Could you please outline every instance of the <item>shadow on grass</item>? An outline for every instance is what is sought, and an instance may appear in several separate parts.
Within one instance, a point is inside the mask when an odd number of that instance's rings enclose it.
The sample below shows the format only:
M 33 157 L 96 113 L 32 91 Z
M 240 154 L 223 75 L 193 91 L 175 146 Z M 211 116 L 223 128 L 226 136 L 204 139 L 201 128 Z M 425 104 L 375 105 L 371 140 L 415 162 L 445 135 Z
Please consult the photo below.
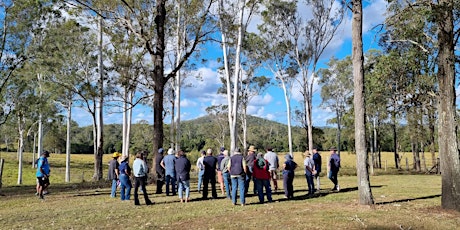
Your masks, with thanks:
M 381 202 L 375 204 L 380 205 L 392 204 L 406 202 L 417 200 L 431 199 L 434 198 L 440 197 L 443 195 L 439 194 L 438 195 L 434 195 L 421 197 L 413 198 L 403 199 L 391 201 Z
M 284 198 L 278 199 L 279 202 L 293 200 L 303 200 L 321 197 L 327 196 L 333 194 L 349 192 L 357 191 L 359 187 L 351 187 L 347 188 L 342 188 L 339 192 L 326 189 L 323 189 L 313 194 L 308 194 L 308 190 L 295 190 L 294 193 L 294 197 L 290 199 L 286 198 Z M 307 192 L 307 193 L 303 195 L 297 196 L 295 194 L 300 192 Z M 377 188 L 384 187 L 381 185 L 375 185 L 370 187 L 374 188 Z M 277 192 L 278 195 L 279 193 L 284 194 L 284 192 Z

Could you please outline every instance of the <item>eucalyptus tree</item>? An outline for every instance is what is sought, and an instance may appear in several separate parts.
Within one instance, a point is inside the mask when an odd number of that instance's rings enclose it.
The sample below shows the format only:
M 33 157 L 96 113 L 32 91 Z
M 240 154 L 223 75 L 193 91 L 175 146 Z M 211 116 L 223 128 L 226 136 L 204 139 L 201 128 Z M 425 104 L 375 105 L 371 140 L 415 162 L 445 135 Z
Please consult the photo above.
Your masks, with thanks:
M 39 18 L 46 18 L 48 13 L 51 12 L 51 8 L 47 1 L 38 0 L 36 1 L 20 1 L 4 0 L 0 2 L 0 90 L 1 100 L 0 98 L 1 109 L 0 124 L 5 123 L 12 110 L 14 105 L 4 99 L 8 98 L 7 93 L 8 84 L 16 70 L 21 69 L 27 59 L 30 58 L 30 53 L 28 53 L 28 47 L 34 36 L 42 32 L 43 28 L 42 25 L 44 21 Z
M 225 125 L 226 121 L 225 117 L 227 109 L 227 105 L 213 105 L 215 106 L 210 106 L 205 109 L 208 114 L 213 120 L 213 124 L 217 124 L 217 128 L 212 128 L 208 130 L 208 134 L 218 142 L 221 147 L 225 146 L 226 141 L 225 138 L 227 136 L 228 132 L 228 125 Z
M 71 131 L 72 121 L 72 107 L 76 105 L 80 105 L 78 93 L 79 95 L 83 83 L 80 73 L 81 59 L 86 59 L 83 63 L 92 59 L 87 59 L 90 55 L 88 50 L 84 47 L 92 47 L 89 43 L 88 37 L 90 32 L 88 28 L 83 26 L 72 19 L 63 19 L 49 24 L 47 34 L 42 44 L 37 50 L 35 56 L 35 63 L 41 66 L 46 76 L 45 83 L 48 83 L 48 89 L 53 90 L 53 96 L 52 100 L 58 105 L 66 110 L 66 166 L 65 181 L 70 182 Z
M 166 83 L 176 75 L 176 74 L 196 50 L 199 44 L 206 40 L 211 30 L 209 30 L 210 8 L 214 0 L 199 1 L 199 0 L 189 2 L 185 7 L 193 7 L 197 24 L 190 24 L 187 28 L 186 36 L 188 41 L 186 50 L 178 60 L 177 65 L 172 67 L 168 73 L 165 68 L 165 56 L 167 51 L 167 47 L 171 33 L 169 30 L 174 22 L 169 16 L 172 9 L 172 4 L 165 0 L 147 1 L 136 1 L 132 2 L 122 1 L 108 1 L 74 0 L 78 4 L 92 10 L 105 18 L 114 22 L 114 25 L 122 27 L 129 31 L 131 36 L 134 36 L 138 46 L 147 52 L 146 60 L 150 62 L 152 68 L 148 70 L 148 74 L 147 78 L 150 83 L 148 87 L 154 91 L 153 99 L 154 115 L 153 155 L 155 156 L 159 148 L 163 146 L 164 132 L 163 122 L 164 100 L 164 92 Z
M 108 27 L 112 29 L 107 29 L 107 31 L 112 48 L 108 52 L 108 57 L 112 66 L 112 88 L 116 88 L 121 87 L 122 90 L 113 90 L 114 94 L 111 97 L 110 102 L 113 104 L 114 110 L 110 112 L 118 113 L 120 109 L 119 103 L 122 103 L 121 112 L 123 114 L 122 145 L 122 155 L 128 157 L 129 153 L 131 139 L 132 115 L 132 110 L 137 104 L 145 102 L 145 100 L 149 99 L 148 92 L 144 89 L 146 85 L 145 72 L 146 68 L 143 65 L 143 58 L 145 54 L 145 51 L 139 48 L 134 37 L 129 35 L 131 32 L 119 27 Z
M 248 26 L 255 12 L 257 12 L 260 1 L 256 0 L 242 0 L 230 1 L 218 0 L 217 13 L 220 32 L 224 66 L 223 73 L 225 80 L 225 91 L 227 95 L 228 117 L 230 136 L 230 153 L 237 147 L 238 133 L 237 123 L 238 116 L 240 88 L 241 88 L 240 84 L 242 77 L 241 59 L 242 55 L 243 45 Z
M 306 0 L 305 3 L 309 10 L 306 12 L 299 12 L 298 23 L 294 24 L 296 30 L 291 30 L 289 34 L 292 44 L 291 56 L 297 63 L 299 69 L 300 77 L 298 81 L 300 86 L 300 91 L 303 97 L 302 103 L 304 111 L 304 118 L 302 124 L 306 128 L 308 139 L 309 151 L 311 152 L 313 148 L 313 130 L 312 109 L 313 87 L 318 78 L 315 76 L 318 63 L 321 57 L 328 46 L 335 36 L 344 18 L 345 8 L 343 7 L 334 0 L 326 0 L 322 1 L 314 0 Z
M 319 83 L 322 85 L 321 90 L 322 106 L 335 112 L 336 116 L 335 121 L 337 125 L 337 133 L 336 137 L 338 152 L 340 154 L 342 119 L 345 112 L 349 109 L 351 100 L 353 93 L 353 81 L 352 79 L 353 73 L 351 56 L 348 56 L 343 59 L 339 60 L 334 57 L 327 63 L 328 67 L 329 68 L 320 70 L 319 73 L 320 78 Z
M 456 113 L 456 96 L 455 51 L 456 41 L 454 31 L 454 1 L 445 0 L 441 0 L 436 4 L 432 4 L 434 16 L 434 23 L 438 26 L 437 35 L 438 40 L 437 44 L 439 48 L 438 55 L 438 69 L 437 76 L 439 83 L 439 105 L 438 110 L 439 114 L 438 131 L 438 140 L 442 174 L 442 198 L 441 203 L 443 208 L 460 211 L 460 156 L 458 151 Z M 459 5 L 455 4 L 456 13 L 459 9 Z
M 257 76 L 256 73 L 262 66 L 262 64 L 259 58 L 256 50 L 260 48 L 263 41 L 260 37 L 252 33 L 248 33 L 245 37 L 245 41 L 243 44 L 243 53 L 242 64 L 241 68 L 243 69 L 244 73 L 240 82 L 240 110 L 241 124 L 243 132 L 243 137 L 242 141 L 243 149 L 246 150 L 247 148 L 247 125 L 248 119 L 247 117 L 248 107 L 251 102 L 254 102 L 254 98 L 257 96 L 262 96 L 266 89 L 271 85 L 270 78 L 263 76 Z
M 293 155 L 292 146 L 291 113 L 291 107 L 290 105 L 292 89 L 297 73 L 298 63 L 289 55 L 293 45 L 289 34 L 295 34 L 299 27 L 300 21 L 297 17 L 296 12 L 296 2 L 285 2 L 276 0 L 274 1 L 265 2 L 266 9 L 262 12 L 262 17 L 263 23 L 258 26 L 263 46 L 259 49 L 258 57 L 263 62 L 265 67 L 273 74 L 276 80 L 283 90 L 286 105 L 288 132 L 288 137 L 289 153 Z
M 442 175 L 442 197 L 441 204 L 444 209 L 451 209 L 460 210 L 460 194 L 459 190 L 460 186 L 460 161 L 457 138 L 455 78 L 455 55 L 454 48 L 457 43 L 460 32 L 454 25 L 457 25 L 459 20 L 458 13 L 460 5 L 456 1 L 442 0 L 435 3 L 429 1 L 413 2 L 393 2 L 390 6 L 391 11 L 388 18 L 387 23 L 390 27 L 402 28 L 398 33 L 394 33 L 390 40 L 412 44 L 425 52 L 430 52 L 436 62 L 438 92 L 438 141 Z M 406 32 L 410 27 L 415 27 L 422 31 L 424 36 Z M 422 28 L 415 26 L 421 22 L 426 22 Z M 406 26 L 410 24 L 414 26 Z
M 352 59 L 353 69 L 354 91 L 353 99 L 355 120 L 355 144 L 357 159 L 356 168 L 357 168 L 359 203 L 363 205 L 370 205 L 374 203 L 373 197 L 370 184 L 368 168 L 368 157 L 366 143 L 365 97 L 364 91 L 364 61 L 363 48 L 362 33 L 363 17 L 362 0 L 351 0 L 352 22 Z

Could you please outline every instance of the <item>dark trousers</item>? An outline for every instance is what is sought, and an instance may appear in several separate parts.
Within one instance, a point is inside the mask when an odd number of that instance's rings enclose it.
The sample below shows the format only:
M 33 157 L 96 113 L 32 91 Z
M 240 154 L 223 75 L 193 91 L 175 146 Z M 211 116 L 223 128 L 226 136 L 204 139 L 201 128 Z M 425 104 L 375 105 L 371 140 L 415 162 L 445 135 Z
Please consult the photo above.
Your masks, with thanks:
M 338 180 L 337 176 L 338 172 L 339 171 L 331 170 L 329 172 L 328 178 L 329 176 L 329 179 L 333 182 L 334 186 L 333 190 L 334 189 L 336 189 L 337 188 Z
M 292 174 L 283 174 L 283 184 L 285 195 L 288 198 L 293 198 L 293 194 L 294 192 L 293 187 L 293 183 L 294 175 Z
M 252 177 L 252 173 L 250 172 L 249 171 L 246 175 L 245 180 L 245 194 L 247 194 L 248 193 L 250 181 L 253 180 L 253 193 L 256 194 L 257 192 L 256 184 L 255 180 L 256 179 Z
M 149 198 L 146 189 L 146 183 L 147 177 L 145 176 L 143 177 L 135 177 L 134 196 L 134 201 L 135 205 L 139 205 L 138 190 L 140 186 L 142 190 L 145 202 L 148 205 L 152 204 L 152 203 Z
M 157 172 L 156 190 L 156 194 L 160 194 L 162 193 L 162 189 L 164 184 L 165 177 L 164 172 L 158 171 Z
M 212 196 L 213 198 L 217 198 L 216 185 L 216 180 L 215 175 L 206 175 L 206 173 L 203 177 L 203 198 L 206 199 L 207 199 L 208 195 L 208 188 L 210 182 L 211 184 L 211 188 Z

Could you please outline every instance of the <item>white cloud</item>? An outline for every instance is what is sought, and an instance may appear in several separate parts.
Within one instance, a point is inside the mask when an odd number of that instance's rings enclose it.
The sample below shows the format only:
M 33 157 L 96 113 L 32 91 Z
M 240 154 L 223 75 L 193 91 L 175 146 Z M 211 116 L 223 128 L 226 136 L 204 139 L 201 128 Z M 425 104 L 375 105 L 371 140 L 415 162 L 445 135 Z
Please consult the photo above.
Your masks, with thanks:
M 180 106 L 186 108 L 189 107 L 196 107 L 198 103 L 195 102 L 195 101 L 188 99 L 183 99 L 185 100 L 182 100 L 180 105 L 182 105 Z

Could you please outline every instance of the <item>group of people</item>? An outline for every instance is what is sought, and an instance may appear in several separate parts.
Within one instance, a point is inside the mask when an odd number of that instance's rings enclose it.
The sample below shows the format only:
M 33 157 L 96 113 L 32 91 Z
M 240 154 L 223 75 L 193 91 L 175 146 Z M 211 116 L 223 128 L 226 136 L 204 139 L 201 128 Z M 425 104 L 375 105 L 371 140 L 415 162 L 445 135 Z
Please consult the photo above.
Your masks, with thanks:
M 196 163 L 198 174 L 198 192 L 202 194 L 202 199 L 208 199 L 209 183 L 211 187 L 211 195 L 213 199 L 217 198 L 216 182 L 219 183 L 222 194 L 232 201 L 233 206 L 237 204 L 237 196 L 239 192 L 240 205 L 245 205 L 251 179 L 254 185 L 253 192 L 258 195 L 259 203 L 264 203 L 265 195 L 268 202 L 273 202 L 271 182 L 276 193 L 278 189 L 278 183 L 279 157 L 269 146 L 264 154 L 260 152 L 256 154 L 255 146 L 249 146 L 247 155 L 243 156 L 237 147 L 231 155 L 224 147 L 220 147 L 220 153 L 214 158 L 212 148 L 202 151 Z M 146 188 L 149 168 L 145 160 L 146 152 L 138 152 L 131 168 L 129 164 L 129 156 L 114 152 L 109 165 L 108 179 L 112 181 L 111 197 L 116 197 L 117 188 L 119 185 L 121 200 L 130 200 L 132 184 L 131 177 L 134 181 L 134 205 L 140 205 L 138 194 L 139 186 L 143 194 L 146 206 L 155 203 L 149 199 Z M 182 150 L 176 152 L 172 149 L 168 150 L 167 155 L 163 156 L 164 151 L 160 147 L 156 161 L 157 185 L 157 194 L 161 194 L 163 185 L 166 184 L 166 196 L 179 194 L 180 202 L 190 202 L 190 179 L 191 163 Z M 320 187 L 320 177 L 322 161 L 321 156 L 315 146 L 312 153 L 306 150 L 304 162 L 305 175 L 308 187 L 308 195 L 313 195 Z M 48 162 L 49 152 L 44 151 L 37 162 L 37 194 L 41 200 L 45 197 L 43 193 L 49 185 L 50 168 Z M 283 185 L 285 198 L 290 199 L 294 197 L 293 183 L 295 170 L 298 166 L 291 155 L 287 153 L 282 168 Z M 328 172 L 328 177 L 334 184 L 333 191 L 340 191 L 337 176 L 340 169 L 340 158 L 335 147 L 330 148 L 331 155 L 327 164 Z M 315 177 L 317 183 L 316 190 L 314 182 Z

